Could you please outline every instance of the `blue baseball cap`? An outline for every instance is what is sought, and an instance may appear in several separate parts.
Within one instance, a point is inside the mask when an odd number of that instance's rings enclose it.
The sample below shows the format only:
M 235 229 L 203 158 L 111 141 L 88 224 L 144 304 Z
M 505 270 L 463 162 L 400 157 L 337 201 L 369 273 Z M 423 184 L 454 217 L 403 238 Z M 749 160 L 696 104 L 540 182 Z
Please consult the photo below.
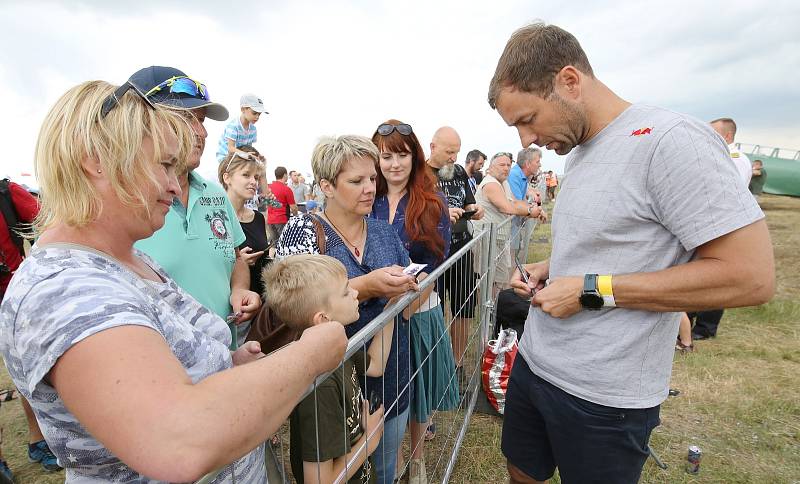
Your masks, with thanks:
M 200 108 L 205 108 L 207 117 L 214 120 L 223 121 L 229 117 L 229 111 L 222 105 L 211 101 L 205 85 L 189 77 L 182 71 L 173 67 L 151 66 L 139 70 L 132 75 L 127 82 L 151 103 L 166 105 L 178 109 L 190 110 Z M 186 78 L 184 82 L 167 85 L 170 80 L 181 80 Z M 163 88 L 153 91 L 160 86 Z M 179 85 L 181 89 L 174 88 Z

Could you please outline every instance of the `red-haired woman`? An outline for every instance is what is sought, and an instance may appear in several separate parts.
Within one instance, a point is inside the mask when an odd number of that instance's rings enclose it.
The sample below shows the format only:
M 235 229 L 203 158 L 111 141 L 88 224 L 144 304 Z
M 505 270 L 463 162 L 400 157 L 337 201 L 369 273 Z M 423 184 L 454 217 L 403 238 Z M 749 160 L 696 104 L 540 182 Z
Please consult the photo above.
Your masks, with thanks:
M 379 125 L 372 138 L 380 153 L 378 176 L 376 182 L 376 197 L 371 216 L 389 222 L 397 231 L 410 256 L 412 262 L 426 265 L 419 277 L 425 277 L 446 258 L 449 249 L 450 233 L 449 211 L 443 196 L 436 188 L 434 177 L 426 165 L 424 152 L 410 125 L 393 119 Z M 453 354 L 445 328 L 442 307 L 434 286 L 429 286 L 413 304 L 410 331 L 411 374 L 416 379 L 411 404 L 412 423 L 411 421 L 412 453 L 410 482 L 426 482 L 423 452 L 425 432 L 433 410 L 453 410 L 458 405 L 458 391 Z

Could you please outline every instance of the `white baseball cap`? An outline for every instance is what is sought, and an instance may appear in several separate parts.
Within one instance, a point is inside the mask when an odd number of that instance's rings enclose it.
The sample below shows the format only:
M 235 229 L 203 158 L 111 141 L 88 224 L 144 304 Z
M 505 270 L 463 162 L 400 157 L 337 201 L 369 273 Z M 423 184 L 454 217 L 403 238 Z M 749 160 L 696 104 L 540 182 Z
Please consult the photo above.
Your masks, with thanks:
M 257 112 L 262 113 L 269 114 L 266 109 L 261 98 L 254 94 L 243 94 L 240 100 L 240 107 L 248 107 Z

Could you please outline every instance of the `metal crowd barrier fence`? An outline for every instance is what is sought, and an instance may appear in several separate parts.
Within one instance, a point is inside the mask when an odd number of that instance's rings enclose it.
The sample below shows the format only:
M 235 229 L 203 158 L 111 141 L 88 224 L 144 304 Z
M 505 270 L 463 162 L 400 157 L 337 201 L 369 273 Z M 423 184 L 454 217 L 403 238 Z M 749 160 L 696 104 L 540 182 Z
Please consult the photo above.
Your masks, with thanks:
M 447 483 L 452 474 L 478 398 L 486 399 L 480 391 L 481 360 L 494 324 L 496 289 L 504 285 L 514 268 L 513 259 L 523 250 L 519 260 L 524 263 L 527 259 L 528 242 L 535 223 L 528 225 L 510 217 L 499 224 L 477 224 L 473 237 L 419 283 L 419 292 L 405 294 L 350 338 L 344 360 L 348 360 L 359 353 L 366 353 L 374 337 L 379 345 L 368 352 L 381 358 L 391 351 L 381 338 L 388 325 L 394 323 L 394 336 L 391 344 L 398 344 L 397 331 L 407 332 L 410 338 L 404 347 L 394 347 L 394 361 L 386 363 L 396 382 L 400 379 L 401 362 L 409 368 L 409 382 L 387 389 L 384 382 L 381 395 L 385 414 L 383 420 L 386 429 L 395 430 L 404 436 L 400 449 L 402 466 L 394 473 L 399 476 L 410 472 L 412 456 L 421 457 L 428 481 Z M 348 408 L 356 413 L 361 407 L 359 402 L 346 400 L 343 386 L 349 377 L 342 365 L 332 372 L 318 377 L 305 395 L 313 395 L 314 440 L 317 461 L 323 460 L 320 451 L 320 432 L 332 428 L 329 420 L 320 425 L 320 409 L 329 417 L 331 409 L 321 407 L 317 399 L 317 389 L 329 378 L 339 375 L 340 402 L 327 401 L 326 405 L 342 406 L 334 414 L 342 415 L 343 420 L 335 429 L 341 432 L 341 448 L 348 448 L 360 440 L 353 435 L 366 434 L 366 441 L 359 444 L 369 448 L 378 436 L 369 428 L 370 436 L 356 423 L 348 422 L 342 409 Z M 269 482 L 300 482 L 290 478 L 289 437 L 288 425 L 284 424 L 276 436 L 277 444 L 267 442 L 267 461 Z M 410 407 L 408 423 L 394 429 L 398 417 L 386 419 L 398 405 L 398 398 L 385 399 L 387 392 L 391 395 L 409 394 Z M 351 469 L 352 458 L 331 482 L 347 482 L 346 475 Z M 428 423 L 436 425 L 435 437 L 427 442 L 425 436 Z M 223 469 L 199 479 L 196 484 L 211 483 Z M 381 456 L 385 462 L 397 460 L 397 454 Z M 366 367 L 362 365 L 359 378 L 363 388 Z M 375 472 L 376 450 L 372 455 L 372 472 Z M 317 480 L 321 481 L 321 467 L 316 465 Z M 421 313 L 410 319 L 410 313 L 418 308 Z M 430 407 L 429 419 L 414 414 L 425 414 Z M 395 476 L 387 476 L 387 482 L 392 483 Z M 330 395 L 330 381 L 325 394 Z M 331 439 L 327 438 L 323 441 L 329 446 Z M 371 395 L 364 393 L 364 399 L 370 399 Z M 431 289 L 435 295 L 426 296 Z

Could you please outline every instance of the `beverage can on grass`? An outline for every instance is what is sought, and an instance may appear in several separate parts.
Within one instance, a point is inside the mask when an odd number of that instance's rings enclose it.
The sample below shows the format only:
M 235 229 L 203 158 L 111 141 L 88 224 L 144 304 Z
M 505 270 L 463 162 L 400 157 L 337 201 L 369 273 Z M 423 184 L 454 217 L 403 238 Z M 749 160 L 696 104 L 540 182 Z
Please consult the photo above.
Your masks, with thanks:
M 702 452 L 700 448 L 695 445 L 691 445 L 688 449 L 687 463 L 686 468 L 687 473 L 692 474 L 698 474 L 700 469 L 700 465 L 702 456 Z

